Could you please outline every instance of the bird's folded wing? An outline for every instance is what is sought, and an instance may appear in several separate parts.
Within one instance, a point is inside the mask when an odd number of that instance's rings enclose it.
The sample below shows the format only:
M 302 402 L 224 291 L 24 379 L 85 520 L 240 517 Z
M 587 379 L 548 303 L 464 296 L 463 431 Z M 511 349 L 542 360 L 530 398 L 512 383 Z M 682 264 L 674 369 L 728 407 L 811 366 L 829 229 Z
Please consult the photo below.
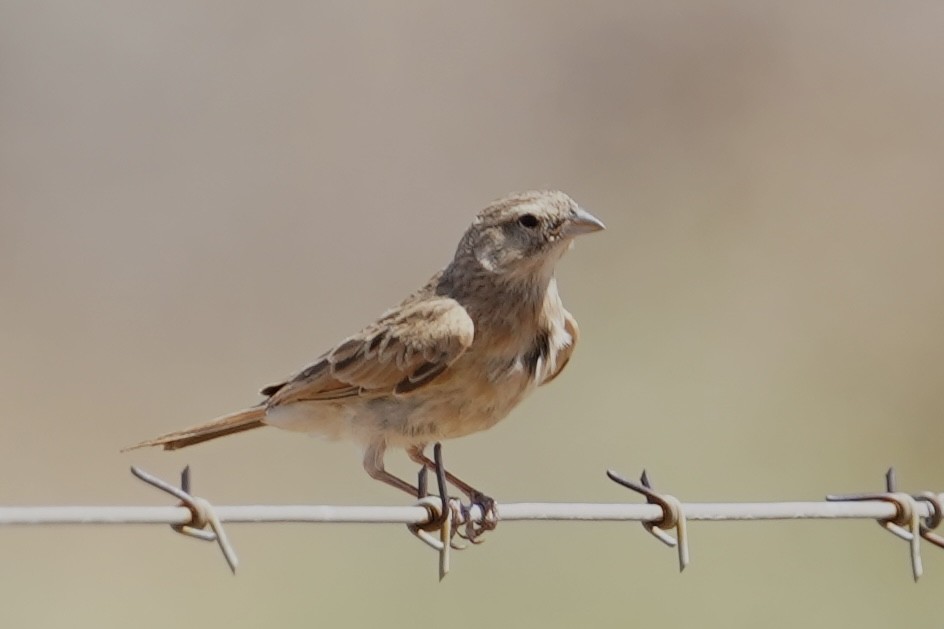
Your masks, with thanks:
M 453 299 L 438 297 L 404 304 L 388 312 L 375 323 L 342 343 L 284 383 L 267 387 L 261 392 L 269 397 L 267 404 L 272 406 L 301 401 L 328 400 L 358 395 L 387 393 L 404 394 L 424 386 L 441 374 L 471 345 L 474 334 L 474 324 L 464 308 Z

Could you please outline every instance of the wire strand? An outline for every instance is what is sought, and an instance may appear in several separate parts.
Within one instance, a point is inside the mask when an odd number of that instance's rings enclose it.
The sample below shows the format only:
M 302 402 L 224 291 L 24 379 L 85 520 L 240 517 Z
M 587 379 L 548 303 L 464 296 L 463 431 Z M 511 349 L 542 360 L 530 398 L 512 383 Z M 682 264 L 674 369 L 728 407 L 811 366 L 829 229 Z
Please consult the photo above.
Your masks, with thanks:
M 737 521 L 835 519 L 885 519 L 894 517 L 897 512 L 895 505 L 881 500 L 856 502 L 762 502 L 740 503 L 681 503 L 689 521 Z M 214 506 L 219 521 L 227 523 L 348 523 L 386 524 L 421 524 L 429 519 L 428 509 L 416 506 L 271 505 Z M 0 506 L 0 525 L 186 524 L 191 518 L 191 512 L 184 507 L 138 506 L 90 506 Z M 499 521 L 622 521 L 655 522 L 663 518 L 662 508 L 652 504 L 594 503 L 550 503 L 529 502 L 499 504 L 496 509 Z M 477 522 L 483 520 L 483 513 L 477 505 L 472 505 L 469 514 L 470 519 Z M 924 503 L 917 506 L 918 514 L 922 519 L 932 515 L 930 506 Z M 944 494 L 938 494 L 938 498 L 944 502 Z

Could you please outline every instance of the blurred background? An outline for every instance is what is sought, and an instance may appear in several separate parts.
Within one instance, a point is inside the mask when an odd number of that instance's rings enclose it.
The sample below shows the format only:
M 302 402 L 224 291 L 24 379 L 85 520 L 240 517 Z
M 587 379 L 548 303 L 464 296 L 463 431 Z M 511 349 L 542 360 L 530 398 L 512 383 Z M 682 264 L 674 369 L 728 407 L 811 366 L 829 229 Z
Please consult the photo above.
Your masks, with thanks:
M 403 297 L 447 261 L 474 212 L 510 190 L 562 188 L 608 224 L 608 231 L 583 240 L 558 268 L 562 295 L 582 326 L 581 344 L 565 374 L 493 430 L 447 444 L 447 463 L 501 501 L 638 501 L 603 478 L 607 466 L 631 476 L 648 467 L 656 486 L 690 501 L 820 499 L 824 494 L 881 489 L 885 467 L 896 464 L 903 489 L 943 489 L 944 327 L 944 150 L 944 4 L 931 2 L 536 2 L 453 3 L 8 1 L 0 2 L 0 420 L 0 505 L 172 503 L 128 474 L 132 462 L 171 480 L 191 463 L 196 492 L 219 504 L 405 504 L 402 496 L 365 476 L 356 447 L 265 429 L 177 452 L 118 452 L 124 445 L 255 403 L 257 389 L 293 371 Z M 228 530 L 242 562 L 238 577 L 230 576 L 216 547 L 181 538 L 158 526 L 0 529 L 2 626 L 156 627 L 209 621 L 227 627 L 511 624 L 613 627 L 654 622 L 715 627 L 882 627 L 926 620 L 939 607 L 944 555 L 927 546 L 925 579 L 912 584 L 906 545 L 869 522 L 695 523 L 690 528 L 693 565 L 680 577 L 674 554 L 631 524 L 506 523 L 482 546 L 454 556 L 452 573 L 437 585 L 435 554 L 397 526 L 231 525 Z M 405 455 L 393 453 L 388 467 L 412 476 Z

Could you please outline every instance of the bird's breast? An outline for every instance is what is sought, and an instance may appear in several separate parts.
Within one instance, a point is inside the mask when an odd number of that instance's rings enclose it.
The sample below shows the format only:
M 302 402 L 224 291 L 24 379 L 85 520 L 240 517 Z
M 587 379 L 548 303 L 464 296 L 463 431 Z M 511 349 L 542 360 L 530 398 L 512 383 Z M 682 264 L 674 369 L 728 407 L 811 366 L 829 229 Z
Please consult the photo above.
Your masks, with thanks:
M 446 378 L 441 384 L 444 395 L 437 399 L 450 401 L 441 407 L 434 423 L 441 438 L 458 437 L 488 429 L 504 418 L 516 406 L 556 370 L 561 349 L 573 341 L 562 323 L 528 335 L 520 335 L 515 338 L 497 339 L 472 348 L 454 364 Z

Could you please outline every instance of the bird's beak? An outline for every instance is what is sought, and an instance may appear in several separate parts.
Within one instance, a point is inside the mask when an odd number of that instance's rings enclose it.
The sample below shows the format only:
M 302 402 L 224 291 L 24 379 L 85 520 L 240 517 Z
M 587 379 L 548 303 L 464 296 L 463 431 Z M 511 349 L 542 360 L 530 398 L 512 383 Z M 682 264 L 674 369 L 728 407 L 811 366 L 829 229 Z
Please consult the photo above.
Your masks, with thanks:
M 591 233 L 606 229 L 604 223 L 585 210 L 578 207 L 567 222 L 563 230 L 563 236 L 566 238 L 572 238 L 584 234 Z

